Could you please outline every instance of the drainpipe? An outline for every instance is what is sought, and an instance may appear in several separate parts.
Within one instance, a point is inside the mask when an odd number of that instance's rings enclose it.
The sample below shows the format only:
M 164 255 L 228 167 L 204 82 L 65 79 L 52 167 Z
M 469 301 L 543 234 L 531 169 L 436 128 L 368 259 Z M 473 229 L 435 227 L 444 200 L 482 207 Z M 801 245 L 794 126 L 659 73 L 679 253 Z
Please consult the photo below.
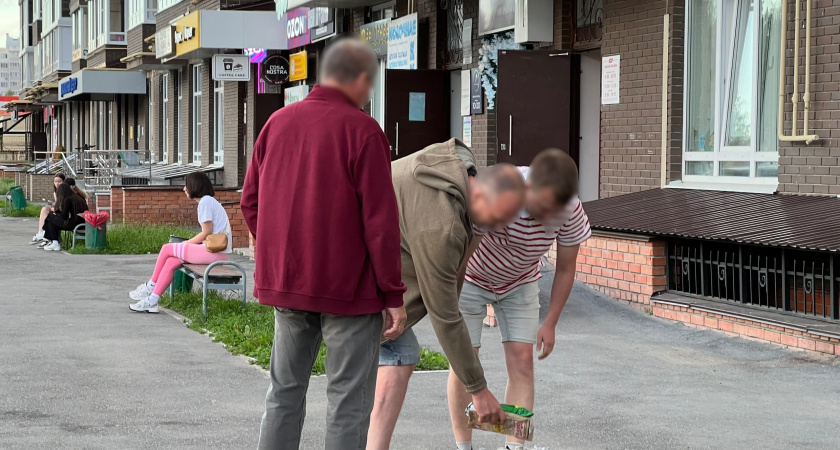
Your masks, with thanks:
M 783 0 L 782 7 L 782 17 L 779 80 L 779 106 L 777 122 L 779 140 L 785 142 L 804 142 L 808 144 L 820 138 L 815 134 L 807 134 L 809 130 L 810 90 L 811 11 L 811 0 L 806 0 L 806 52 L 805 75 L 805 91 L 803 100 L 804 106 L 803 135 L 796 135 L 798 115 L 798 66 L 800 30 L 800 0 L 795 1 L 795 36 L 793 77 L 794 89 L 791 99 L 793 103 L 793 111 L 791 135 L 784 135 L 784 107 L 785 99 L 784 94 L 785 82 L 786 49 L 788 0 Z
M 668 79 L 669 53 L 668 49 L 669 39 L 669 19 L 670 15 L 666 13 L 663 18 L 663 38 L 662 69 L 662 96 L 661 101 L 662 105 L 661 116 L 661 166 L 660 187 L 663 188 L 666 186 L 667 178 L 667 111 L 668 89 Z

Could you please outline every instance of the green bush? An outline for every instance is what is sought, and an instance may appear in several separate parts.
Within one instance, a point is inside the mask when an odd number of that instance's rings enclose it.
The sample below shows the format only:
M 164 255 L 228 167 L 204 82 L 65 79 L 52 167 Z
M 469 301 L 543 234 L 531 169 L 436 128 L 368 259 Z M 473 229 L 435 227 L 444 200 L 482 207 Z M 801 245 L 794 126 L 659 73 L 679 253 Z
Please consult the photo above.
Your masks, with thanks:
M 6 195 L 10 189 L 14 186 L 15 186 L 15 180 L 11 178 L 0 178 L 0 195 Z
M 143 254 L 158 253 L 161 247 L 169 241 L 170 235 L 174 235 L 187 238 L 191 238 L 197 234 L 197 228 L 180 226 L 147 224 L 143 225 L 137 224 L 113 224 L 109 223 L 107 227 L 107 235 L 106 248 L 103 250 L 89 249 L 79 246 L 68 251 L 73 254 L 103 253 L 108 254 Z
M 268 370 L 270 363 L 271 350 L 274 334 L 274 309 L 255 303 L 249 303 L 243 311 L 241 300 L 227 300 L 215 293 L 210 293 L 208 297 L 208 317 L 204 317 L 201 306 L 202 294 L 197 292 L 176 295 L 174 300 L 167 295 L 160 299 L 161 306 L 171 309 L 190 319 L 189 328 L 201 332 L 209 332 L 215 341 L 223 343 L 230 352 L 254 358 L 252 362 Z M 443 354 L 423 348 L 421 352 L 421 361 L 416 370 L 443 370 L 449 367 L 448 361 Z M 312 375 L 320 375 L 325 373 L 326 346 L 322 344 L 312 370 Z

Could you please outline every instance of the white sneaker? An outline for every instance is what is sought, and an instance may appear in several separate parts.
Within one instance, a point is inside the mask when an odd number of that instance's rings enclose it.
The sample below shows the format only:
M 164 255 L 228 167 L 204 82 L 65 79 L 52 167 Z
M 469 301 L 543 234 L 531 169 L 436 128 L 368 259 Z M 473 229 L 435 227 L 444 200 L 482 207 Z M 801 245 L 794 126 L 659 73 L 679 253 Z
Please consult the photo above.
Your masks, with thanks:
M 58 241 L 53 241 L 53 242 L 43 247 L 45 251 L 60 251 L 62 250 L 61 246 Z
M 129 308 L 133 311 L 138 312 L 157 313 L 159 312 L 159 308 L 157 303 L 152 303 L 147 297 L 135 303 L 129 305 Z
M 148 287 L 146 283 L 143 283 L 134 290 L 129 293 L 130 299 L 138 301 L 148 298 L 148 296 L 152 294 L 152 291 Z
M 43 237 L 43 233 L 39 233 L 35 235 L 34 235 L 31 241 L 30 240 L 30 244 L 35 244 L 40 242 L 46 239 Z

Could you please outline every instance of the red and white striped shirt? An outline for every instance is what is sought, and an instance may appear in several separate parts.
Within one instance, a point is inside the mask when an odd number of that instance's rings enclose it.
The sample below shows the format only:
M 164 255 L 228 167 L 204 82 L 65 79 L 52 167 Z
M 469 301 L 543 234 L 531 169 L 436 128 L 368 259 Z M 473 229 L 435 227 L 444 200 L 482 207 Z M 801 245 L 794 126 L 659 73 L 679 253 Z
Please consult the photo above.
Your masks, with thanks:
M 539 280 L 541 276 L 539 269 L 540 259 L 551 247 L 555 239 L 560 246 L 570 247 L 580 244 L 590 237 L 591 231 L 588 218 L 579 199 L 575 196 L 557 217 L 548 224 L 543 224 L 535 220 L 527 211 L 523 210 L 516 221 L 499 231 L 486 232 L 473 226 L 474 232 L 478 235 L 483 235 L 483 239 L 468 263 L 466 274 L 466 280 L 499 295 L 504 294 L 522 285 Z M 520 168 L 526 177 L 528 168 Z

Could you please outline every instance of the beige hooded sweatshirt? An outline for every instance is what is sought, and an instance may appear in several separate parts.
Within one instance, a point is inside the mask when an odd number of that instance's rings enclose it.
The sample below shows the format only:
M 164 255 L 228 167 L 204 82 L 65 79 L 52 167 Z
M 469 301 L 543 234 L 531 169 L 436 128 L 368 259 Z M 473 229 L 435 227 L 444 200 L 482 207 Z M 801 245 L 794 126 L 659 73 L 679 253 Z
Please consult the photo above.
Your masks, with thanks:
M 403 298 L 408 317 L 406 328 L 411 327 L 428 314 L 437 336 L 454 372 L 470 393 L 478 391 L 486 387 L 483 369 L 473 350 L 468 330 L 459 311 L 460 282 L 457 273 L 473 238 L 471 222 L 468 213 L 468 168 L 475 167 L 474 156 L 462 142 L 452 139 L 446 142 L 433 145 L 392 163 L 392 175 L 400 216 L 402 279 L 407 288 Z

